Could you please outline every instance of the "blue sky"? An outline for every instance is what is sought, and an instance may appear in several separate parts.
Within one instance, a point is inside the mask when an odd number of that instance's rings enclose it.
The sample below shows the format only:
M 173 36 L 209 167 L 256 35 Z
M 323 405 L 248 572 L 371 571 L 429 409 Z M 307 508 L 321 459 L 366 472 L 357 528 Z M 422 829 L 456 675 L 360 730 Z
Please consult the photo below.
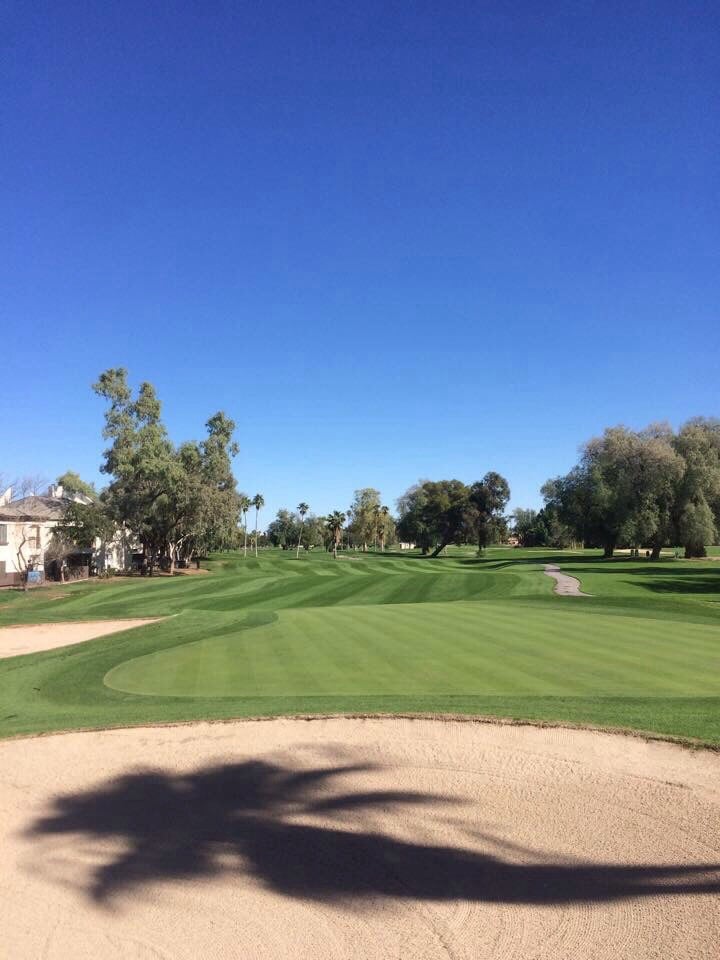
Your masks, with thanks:
M 573 465 L 580 442 L 610 425 L 720 413 L 718 406 L 720 270 L 720 11 L 711 2 L 362 2 L 69 2 L 3 3 L 0 9 L 0 223 L 0 312 L 3 328 L 0 472 L 54 475 L 70 467 L 97 481 L 101 452 L 102 405 L 89 389 L 100 370 L 121 365 L 157 386 L 174 439 L 200 438 L 207 417 L 221 407 L 237 421 L 241 453 L 235 466 L 242 490 L 264 492 L 270 513 L 304 499 L 318 512 L 347 507 L 355 487 L 375 485 L 389 504 L 418 477 L 474 479 L 494 468 L 509 477 L 515 505 L 538 505 L 541 482 Z

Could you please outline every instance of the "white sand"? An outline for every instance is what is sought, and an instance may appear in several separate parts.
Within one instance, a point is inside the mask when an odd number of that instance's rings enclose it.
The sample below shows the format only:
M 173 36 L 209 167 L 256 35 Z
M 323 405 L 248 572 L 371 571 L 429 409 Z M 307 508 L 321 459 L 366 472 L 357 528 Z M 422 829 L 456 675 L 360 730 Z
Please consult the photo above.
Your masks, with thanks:
M 0 628 L 0 658 L 4 658 L 47 650 L 83 642 L 99 637 L 155 622 L 160 618 L 130 619 L 75 622 L 53 623 L 15 626 Z
M 666 744 L 585 731 L 407 719 L 329 719 L 207 724 L 61 735 L 0 743 L 0 954 L 14 960 L 124 960 L 226 958 L 315 960 L 412 958 L 589 960 L 716 959 L 720 935 L 720 756 Z

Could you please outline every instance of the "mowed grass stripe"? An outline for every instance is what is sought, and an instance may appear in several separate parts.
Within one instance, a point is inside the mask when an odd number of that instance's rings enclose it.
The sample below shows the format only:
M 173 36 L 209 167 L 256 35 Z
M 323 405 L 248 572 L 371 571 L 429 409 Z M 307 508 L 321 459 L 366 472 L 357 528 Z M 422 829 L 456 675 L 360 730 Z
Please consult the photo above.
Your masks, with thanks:
M 114 689 L 149 695 L 216 696 L 352 694 L 413 693 L 568 695 L 720 695 L 720 647 L 714 627 L 687 624 L 683 631 L 693 656 L 679 650 L 676 625 L 630 618 L 595 616 L 591 621 L 580 611 L 544 608 L 516 623 L 506 605 L 458 603 L 341 607 L 281 611 L 274 623 L 165 651 L 122 664 L 110 672 L 105 682 Z M 178 684 L 177 677 L 191 674 L 176 670 L 176 660 L 195 665 L 196 673 L 186 687 Z
M 89 726 L 307 711 L 377 710 L 474 712 L 623 725 L 720 741 L 720 565 L 710 562 L 602 560 L 590 552 L 488 550 L 482 559 L 469 547 L 432 560 L 404 554 L 361 554 L 336 561 L 325 552 L 262 551 L 259 558 L 221 555 L 210 574 L 74 584 L 28 592 L 0 592 L 0 625 L 141 616 L 175 616 L 155 625 L 65 649 L 0 662 L 0 735 Z M 593 598 L 556 598 L 542 567 L 549 561 L 579 577 Z M 102 683 L 124 677 L 143 693 L 123 692 Z

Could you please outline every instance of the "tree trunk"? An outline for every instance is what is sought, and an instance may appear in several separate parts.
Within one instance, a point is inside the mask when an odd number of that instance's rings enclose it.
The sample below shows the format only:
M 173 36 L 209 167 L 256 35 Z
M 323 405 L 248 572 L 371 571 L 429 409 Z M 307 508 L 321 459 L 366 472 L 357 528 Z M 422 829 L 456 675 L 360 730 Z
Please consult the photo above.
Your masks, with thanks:
M 613 542 L 608 542 L 603 545 L 603 558 L 612 558 L 614 554 L 615 544 L 614 540 Z
M 653 543 L 651 551 L 651 560 L 659 560 L 661 551 L 662 545 L 661 543 Z
M 705 545 L 700 542 L 691 542 L 685 544 L 685 559 L 698 558 L 703 558 L 707 556 L 707 551 Z
M 247 558 L 247 511 L 244 511 L 244 557 Z
M 256 507 L 256 516 L 255 537 L 254 546 L 256 559 L 258 555 L 258 521 L 259 511 Z
M 443 540 L 430 555 L 432 559 L 433 558 L 437 557 L 445 548 L 449 543 L 450 541 Z
M 301 528 L 300 532 L 297 546 L 296 559 L 299 559 L 299 554 L 301 545 L 302 537 L 302 533 L 303 529 L 304 521 L 301 521 Z

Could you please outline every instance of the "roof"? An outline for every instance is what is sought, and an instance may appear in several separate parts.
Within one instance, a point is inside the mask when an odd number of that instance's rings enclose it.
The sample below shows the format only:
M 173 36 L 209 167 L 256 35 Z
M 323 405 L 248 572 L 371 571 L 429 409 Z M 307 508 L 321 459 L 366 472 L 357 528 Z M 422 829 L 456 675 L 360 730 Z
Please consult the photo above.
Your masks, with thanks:
M 46 496 L 29 496 L 0 507 L 0 521 L 30 521 L 57 520 L 61 519 L 72 500 L 66 497 L 61 498 Z

